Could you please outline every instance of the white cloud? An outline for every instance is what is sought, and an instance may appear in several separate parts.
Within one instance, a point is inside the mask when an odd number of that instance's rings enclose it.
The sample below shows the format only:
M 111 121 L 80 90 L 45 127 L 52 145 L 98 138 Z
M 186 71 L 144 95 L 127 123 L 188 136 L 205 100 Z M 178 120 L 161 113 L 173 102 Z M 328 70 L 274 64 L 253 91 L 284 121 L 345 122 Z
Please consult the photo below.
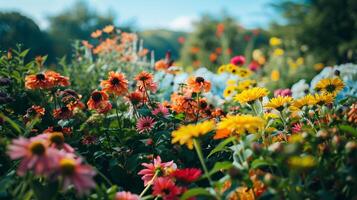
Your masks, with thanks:
M 168 25 L 169 29 L 179 31 L 192 31 L 193 29 L 193 23 L 197 18 L 198 17 L 190 16 L 180 16 L 176 18 Z

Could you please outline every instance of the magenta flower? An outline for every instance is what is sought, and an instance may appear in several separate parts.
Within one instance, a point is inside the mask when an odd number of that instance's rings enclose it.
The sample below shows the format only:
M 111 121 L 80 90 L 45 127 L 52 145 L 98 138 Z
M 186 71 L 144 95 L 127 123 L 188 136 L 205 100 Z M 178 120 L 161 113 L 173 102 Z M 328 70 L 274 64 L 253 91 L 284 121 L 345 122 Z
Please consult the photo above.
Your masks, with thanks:
M 302 124 L 300 123 L 295 123 L 292 128 L 292 131 L 293 133 L 297 133 L 301 132 L 302 128 Z
M 143 118 L 139 118 L 136 125 L 137 130 L 139 133 L 150 132 L 153 128 L 156 123 L 154 119 L 151 117 L 141 117 Z
M 90 189 L 95 188 L 96 184 L 93 179 L 96 173 L 92 168 L 91 166 L 84 164 L 82 164 L 82 162 L 81 158 L 77 157 L 76 158 L 74 154 L 70 154 L 63 151 L 61 151 L 57 160 L 57 165 L 58 167 L 56 171 L 57 175 L 61 175 L 63 178 L 63 188 L 66 189 L 71 185 L 73 184 L 76 189 L 80 195 L 89 193 Z
M 11 159 L 15 160 L 17 159 L 21 159 L 21 161 L 17 171 L 18 175 L 22 176 L 25 175 L 28 170 L 34 170 L 36 175 L 49 175 L 55 166 L 54 160 L 57 156 L 59 151 L 57 149 L 49 147 L 49 144 L 45 137 L 39 136 L 28 139 L 22 137 L 13 140 L 11 145 L 9 147 L 7 152 Z
M 232 58 L 230 62 L 233 64 L 238 66 L 242 66 L 245 62 L 245 57 L 240 55 L 241 56 L 236 56 Z
M 137 174 L 142 175 L 142 179 L 144 182 L 145 187 L 150 181 L 154 181 L 153 179 L 156 173 L 160 174 L 159 175 L 159 176 L 168 175 L 168 174 L 176 169 L 176 165 L 173 161 L 167 162 L 162 162 L 160 156 L 157 156 L 153 163 L 142 163 L 142 166 L 146 167 L 143 169 Z
M 117 192 L 115 198 L 115 200 L 140 200 L 140 197 L 138 195 L 134 194 L 130 193 L 132 192 L 127 192 L 123 191 L 121 192 Z
M 155 108 L 152 112 L 152 114 L 156 116 L 160 116 L 167 117 L 169 115 L 169 111 L 168 108 L 167 108 L 161 104 L 159 104 L 157 108 Z

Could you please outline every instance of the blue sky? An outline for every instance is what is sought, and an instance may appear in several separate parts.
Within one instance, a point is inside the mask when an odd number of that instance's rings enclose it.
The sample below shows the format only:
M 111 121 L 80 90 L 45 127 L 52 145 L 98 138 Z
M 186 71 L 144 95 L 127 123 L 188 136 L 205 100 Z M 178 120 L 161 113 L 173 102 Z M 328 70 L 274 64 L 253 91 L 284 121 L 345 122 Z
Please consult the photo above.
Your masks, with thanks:
M 90 8 L 95 9 L 101 13 L 112 12 L 117 16 L 116 24 L 123 22 L 130 22 L 134 21 L 137 28 L 142 29 L 167 28 L 174 30 L 182 30 L 189 31 L 192 27 L 192 21 L 196 20 L 204 13 L 218 14 L 224 11 L 235 17 L 242 25 L 248 28 L 267 27 L 272 19 L 280 19 L 269 5 L 274 0 L 84 0 L 89 4 Z M 55 15 L 63 10 L 71 7 L 77 0 L 0 0 L 0 11 L 11 11 L 16 10 L 32 18 L 39 24 L 41 28 L 46 28 L 48 24 L 46 20 L 47 16 Z

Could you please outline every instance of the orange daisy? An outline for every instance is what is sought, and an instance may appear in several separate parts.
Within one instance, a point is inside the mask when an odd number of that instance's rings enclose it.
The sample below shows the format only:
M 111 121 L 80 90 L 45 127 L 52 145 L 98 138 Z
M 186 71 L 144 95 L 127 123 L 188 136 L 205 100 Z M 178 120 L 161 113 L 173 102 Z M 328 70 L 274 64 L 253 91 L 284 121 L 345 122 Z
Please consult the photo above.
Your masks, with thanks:
M 114 26 L 112 25 L 109 25 L 105 26 L 102 30 L 104 31 L 102 32 L 109 33 L 110 33 L 114 31 Z
M 155 92 L 157 90 L 157 86 L 154 82 L 153 80 L 153 76 L 152 74 L 145 71 L 141 71 L 135 78 L 136 82 L 137 80 L 137 85 L 140 91 L 151 90 L 149 91 Z
M 202 91 L 207 92 L 209 91 L 211 87 L 211 83 L 208 81 L 207 81 L 202 77 L 191 77 L 187 80 L 188 88 L 189 86 L 192 90 L 192 91 L 197 93 L 202 92 Z
M 97 38 L 101 36 L 102 35 L 102 31 L 101 30 L 97 30 L 91 33 L 91 35 L 92 38 Z
M 103 89 L 103 91 L 114 94 L 119 96 L 124 94 L 127 93 L 128 89 L 128 82 L 126 79 L 124 74 L 112 71 L 108 73 L 109 77 L 108 80 L 103 80 L 100 85 Z
M 92 92 L 91 96 L 88 102 L 87 103 L 89 109 L 91 110 L 95 110 L 100 113 L 105 113 L 109 111 L 112 107 L 112 106 L 108 100 L 109 98 L 108 94 L 103 91 L 95 91 L 93 92 Z
M 50 81 L 47 76 L 43 73 L 39 73 L 35 75 L 29 75 L 25 77 L 25 87 L 28 89 L 46 89 L 51 87 L 52 86 Z

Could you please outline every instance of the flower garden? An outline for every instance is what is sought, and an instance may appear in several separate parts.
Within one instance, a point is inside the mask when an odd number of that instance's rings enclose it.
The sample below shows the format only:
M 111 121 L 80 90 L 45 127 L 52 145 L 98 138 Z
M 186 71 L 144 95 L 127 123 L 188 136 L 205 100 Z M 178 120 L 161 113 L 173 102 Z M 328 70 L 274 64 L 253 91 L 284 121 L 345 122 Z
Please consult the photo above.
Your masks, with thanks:
M 268 53 L 258 50 L 250 52 L 251 56 L 231 56 L 230 62 L 217 67 L 217 72 L 202 67 L 190 70 L 177 66 L 168 53 L 162 60 L 154 61 L 135 34 L 120 31 L 113 26 L 107 26 L 92 33 L 93 42 L 83 41 L 74 43 L 75 55 L 69 64 L 59 60 L 55 66 L 48 66 L 44 55 L 31 60 L 26 59 L 29 50 L 14 49 L 2 53 L 0 60 L 0 127 L 1 131 L 0 196 L 6 199 L 108 199 L 122 200 L 159 199 L 169 200 L 180 199 L 346 199 L 356 199 L 357 177 L 357 65 L 347 64 L 331 67 L 315 64 L 318 74 L 309 82 L 302 79 L 293 84 L 291 88 L 283 87 L 285 82 L 291 81 L 297 73 L 311 76 L 306 68 L 313 65 L 303 57 L 293 59 L 287 55 L 282 45 L 283 39 L 271 37 Z M 288 69 L 281 68 L 283 62 L 288 64 Z M 276 68 L 267 72 L 272 66 Z

